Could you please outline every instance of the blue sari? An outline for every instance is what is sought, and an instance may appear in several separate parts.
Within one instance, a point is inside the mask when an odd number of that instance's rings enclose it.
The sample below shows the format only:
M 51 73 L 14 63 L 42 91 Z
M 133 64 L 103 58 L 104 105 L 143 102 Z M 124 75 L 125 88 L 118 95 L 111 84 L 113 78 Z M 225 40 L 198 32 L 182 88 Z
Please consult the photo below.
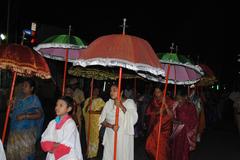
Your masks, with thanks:
M 7 157 L 9 160 L 14 159 L 28 160 L 32 160 L 36 158 L 34 158 L 35 149 L 35 145 L 38 138 L 40 137 L 44 119 L 44 117 L 41 104 L 37 96 L 33 95 L 23 99 L 19 99 L 17 100 L 15 106 L 14 104 L 14 109 L 11 115 L 10 132 L 8 140 L 7 149 Z M 21 114 L 30 114 L 35 113 L 41 111 L 42 115 L 40 119 L 34 120 L 23 120 L 17 121 L 16 117 Z

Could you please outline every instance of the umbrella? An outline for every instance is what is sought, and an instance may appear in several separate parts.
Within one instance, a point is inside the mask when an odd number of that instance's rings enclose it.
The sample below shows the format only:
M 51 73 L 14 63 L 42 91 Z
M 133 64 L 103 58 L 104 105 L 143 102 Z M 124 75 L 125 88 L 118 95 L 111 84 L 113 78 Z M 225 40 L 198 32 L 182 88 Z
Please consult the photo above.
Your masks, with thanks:
M 98 80 L 109 80 L 107 79 L 113 80 L 117 80 L 119 77 L 115 70 L 112 68 L 108 69 L 100 67 L 100 66 L 97 68 L 87 67 L 73 66 L 68 70 L 68 74 L 71 75 L 79 77 L 90 78 L 92 78 Z M 122 78 L 125 79 L 132 79 L 139 78 L 141 77 L 133 73 L 123 73 Z
M 203 73 L 202 69 L 198 66 L 197 65 L 193 65 L 191 61 L 182 55 L 180 55 L 176 53 L 172 53 L 173 47 L 174 44 L 172 44 L 170 53 L 165 53 L 160 55 L 160 62 L 161 62 L 164 69 L 167 73 L 166 79 L 162 79 L 161 77 L 157 77 L 157 78 L 150 75 L 147 77 L 167 84 L 165 84 L 164 93 L 164 98 L 166 95 L 167 85 L 168 83 L 175 84 L 174 87 L 174 96 L 176 93 L 176 84 L 180 85 L 183 84 L 191 84 L 195 83 L 200 80 L 201 76 Z M 158 160 L 159 154 L 158 150 L 159 150 L 161 128 L 162 122 L 162 115 L 160 115 L 159 122 L 159 126 L 157 143 L 157 147 L 156 160 Z M 163 107 L 163 103 L 162 106 L 160 107 Z
M 8 45 L 1 45 L 0 48 L 0 68 L 3 69 L 8 69 L 12 71 L 13 73 L 13 78 L 10 95 L 10 101 L 12 101 L 13 92 L 16 78 L 17 75 L 24 76 L 35 76 L 39 77 L 43 79 L 47 79 L 51 78 L 51 76 L 49 68 L 44 58 L 42 57 L 29 47 L 16 44 L 10 44 Z M 2 138 L 3 143 L 4 141 L 7 127 L 9 114 L 10 112 L 10 106 L 9 104 L 7 111 Z
M 164 70 L 166 67 L 167 69 L 167 64 L 171 64 L 170 66 L 172 71 L 170 71 L 169 79 L 170 79 L 169 83 L 181 85 L 183 84 L 187 84 L 187 85 L 195 83 L 200 80 L 201 76 L 204 74 L 200 66 L 196 65 L 195 65 L 188 59 L 184 56 L 176 53 L 164 53 L 160 58 L 160 60 L 163 65 Z
M 80 52 L 87 47 L 85 44 L 85 42 L 78 37 L 69 35 L 55 35 L 48 38 L 34 48 L 38 53 L 47 58 L 60 61 L 65 61 L 66 57 L 66 49 L 68 49 L 68 60 L 69 62 L 73 62 L 74 60 L 78 59 L 79 53 Z
M 62 91 L 62 95 L 64 95 L 66 79 L 67 65 L 68 61 L 71 62 L 72 62 L 78 58 L 82 51 L 84 49 L 87 47 L 83 41 L 79 38 L 75 36 L 70 35 L 71 27 L 70 25 L 69 27 L 69 34 L 67 35 L 55 35 L 51 37 L 48 38 L 40 44 L 34 48 L 38 53 L 47 58 L 63 61 L 65 60 L 64 71 L 63 82 Z
M 162 67 L 154 51 L 148 42 L 140 38 L 134 36 L 118 34 L 111 34 L 113 35 L 108 35 L 100 37 L 93 41 L 88 47 L 79 57 L 79 59 L 73 62 L 74 66 L 79 65 L 83 67 L 90 66 L 101 65 L 99 66 L 117 67 L 121 67 L 138 72 L 139 71 L 148 72 L 154 75 L 160 75 L 165 76 L 164 71 L 160 68 Z
M 74 62 L 74 65 L 79 65 L 83 67 L 90 66 L 94 66 L 98 65 L 112 67 L 120 67 L 119 72 L 118 95 L 118 100 L 120 100 L 120 96 L 122 73 L 122 67 L 137 72 L 148 72 L 154 75 L 160 75 L 164 76 L 164 72 L 161 68 L 161 65 L 154 51 L 148 42 L 140 38 L 135 36 L 125 35 L 125 26 L 126 19 L 124 19 L 123 34 L 118 34 L 106 35 L 98 38 L 92 42 L 84 52 L 80 55 L 80 59 Z M 115 132 L 114 137 L 114 160 L 116 160 L 117 148 L 117 132 Z M 116 119 L 115 123 L 118 127 L 119 108 L 117 106 L 115 118 Z
M 205 64 L 199 64 L 199 65 L 202 69 L 205 74 L 204 75 L 196 85 L 197 86 L 208 86 L 214 84 L 216 81 L 217 83 L 217 80 L 214 73 L 210 67 Z

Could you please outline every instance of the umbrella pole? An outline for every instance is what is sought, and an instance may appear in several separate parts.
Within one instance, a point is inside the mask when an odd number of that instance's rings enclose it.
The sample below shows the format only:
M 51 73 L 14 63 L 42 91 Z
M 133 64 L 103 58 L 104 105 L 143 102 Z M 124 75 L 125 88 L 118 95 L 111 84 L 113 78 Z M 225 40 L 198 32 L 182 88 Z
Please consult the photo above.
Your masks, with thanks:
M 10 112 L 11 108 L 11 104 L 13 96 L 14 89 L 15 85 L 16 77 L 17 77 L 17 73 L 15 72 L 13 72 L 13 78 L 11 86 L 11 90 L 10 95 L 9 102 L 6 115 L 4 126 L 2 137 L 2 142 L 3 144 L 5 139 L 7 128 L 9 117 Z
M 119 75 L 118 90 L 118 97 L 117 97 L 120 102 L 121 98 L 121 87 L 122 71 L 122 67 L 120 67 L 119 71 Z M 118 138 L 117 140 L 118 134 L 116 130 L 114 133 L 114 160 L 117 160 L 117 142 Z M 115 121 L 115 125 L 118 127 L 119 111 L 119 107 L 116 107 Z
M 62 88 L 62 96 L 63 96 L 65 92 L 66 78 L 67 70 L 68 56 L 68 49 L 67 47 L 66 52 L 65 60 L 64 71 L 63 81 Z
M 160 160 L 158 159 L 159 155 L 159 151 L 160 139 L 161 132 L 162 118 L 162 114 L 160 114 L 159 123 L 158 136 L 157 143 L 157 147 L 155 160 Z M 168 66 L 165 85 L 164 89 L 163 98 L 163 100 L 166 96 L 167 88 L 168 84 L 168 80 L 170 71 L 170 64 L 168 64 Z M 165 106 L 164 105 L 162 102 L 161 107 L 160 109 Z M 166 103 L 166 100 L 165 101 Z
M 175 78 L 174 91 L 174 97 L 176 97 L 176 92 L 177 88 L 176 83 L 176 68 L 174 66 L 174 74 Z
M 92 78 L 90 86 L 91 87 L 90 96 L 90 103 L 88 115 L 88 130 L 87 134 L 88 132 L 87 139 L 87 157 L 88 155 L 89 150 L 90 138 L 90 129 L 91 125 L 90 120 L 91 122 L 91 116 L 90 112 L 92 108 L 92 104 L 93 92 L 94 79 Z

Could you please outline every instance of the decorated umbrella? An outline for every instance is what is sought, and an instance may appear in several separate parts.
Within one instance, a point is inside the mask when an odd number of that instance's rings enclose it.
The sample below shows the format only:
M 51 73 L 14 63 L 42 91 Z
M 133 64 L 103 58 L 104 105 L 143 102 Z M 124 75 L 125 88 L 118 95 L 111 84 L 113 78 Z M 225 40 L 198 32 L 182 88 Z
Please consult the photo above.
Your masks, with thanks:
M 166 53 L 159 55 L 160 61 L 163 67 L 163 68 L 167 73 L 166 80 L 161 77 L 157 77 L 150 75 L 142 75 L 140 76 L 144 76 L 149 79 L 156 81 L 161 81 L 161 82 L 166 84 L 164 90 L 164 98 L 167 88 L 167 84 L 169 83 L 174 84 L 174 97 L 176 94 L 176 85 L 187 85 L 195 83 L 200 80 L 201 76 L 204 74 L 200 66 L 196 65 L 193 65 L 193 64 L 189 59 L 182 55 L 176 53 L 172 53 L 172 52 L 174 46 L 173 42 L 171 48 L 171 53 Z M 162 115 L 160 115 L 160 119 L 159 120 L 160 122 L 158 136 L 158 142 L 157 147 L 156 160 L 158 160 L 159 152 L 158 152 L 160 140 L 162 120 Z
M 50 71 L 48 66 L 44 58 L 42 57 L 29 47 L 16 44 L 10 44 L 8 45 L 1 45 L 0 48 L 0 68 L 3 69 L 8 69 L 12 71 L 13 73 L 13 77 L 10 95 L 10 103 L 12 100 L 12 98 L 16 79 L 17 75 L 24 76 L 35 76 L 39 77 L 43 79 L 50 79 L 51 77 Z M 10 105 L 8 105 L 4 127 L 2 138 L 3 143 L 4 142 L 8 121 L 10 110 Z
M 98 80 L 108 80 L 108 79 L 112 80 L 116 80 L 120 77 L 119 76 L 114 69 L 109 69 L 103 68 L 99 66 L 98 68 L 87 67 L 73 66 L 68 70 L 68 74 L 71 75 L 79 77 L 90 78 L 92 78 Z M 123 73 L 122 78 L 125 79 L 130 79 L 141 78 L 141 77 L 135 74 L 131 73 Z
M 199 64 L 199 65 L 202 69 L 204 73 L 204 75 L 196 85 L 197 86 L 208 86 L 214 84 L 216 81 L 217 83 L 217 80 L 214 73 L 209 66 L 208 66 L 204 64 Z
M 122 68 L 124 68 L 138 72 L 148 72 L 154 75 L 160 75 L 164 76 L 164 72 L 161 68 L 161 65 L 154 51 L 148 42 L 138 37 L 127 35 L 125 35 L 125 27 L 126 19 L 124 19 L 123 34 L 116 34 L 103 36 L 98 38 L 92 42 L 84 52 L 80 55 L 80 59 L 74 62 L 74 65 L 79 65 L 83 67 L 89 66 L 93 66 L 98 65 L 112 67 L 120 67 L 119 72 L 118 95 L 118 100 L 120 100 L 120 96 L 122 73 Z M 114 160 L 116 160 L 117 150 L 117 132 L 115 132 L 114 137 Z M 115 118 L 116 120 L 115 123 L 118 127 L 119 108 L 117 108 Z
M 77 59 L 79 58 L 79 54 L 87 47 L 83 41 L 79 38 L 75 36 L 71 36 L 70 34 L 71 30 L 71 26 L 69 26 L 69 34 L 67 35 L 56 35 L 48 38 L 40 44 L 34 48 L 38 53 L 47 58 L 48 58 L 61 61 L 65 61 L 64 70 L 63 82 L 62 91 L 62 95 L 64 95 L 66 79 L 67 65 L 68 62 L 72 62 Z

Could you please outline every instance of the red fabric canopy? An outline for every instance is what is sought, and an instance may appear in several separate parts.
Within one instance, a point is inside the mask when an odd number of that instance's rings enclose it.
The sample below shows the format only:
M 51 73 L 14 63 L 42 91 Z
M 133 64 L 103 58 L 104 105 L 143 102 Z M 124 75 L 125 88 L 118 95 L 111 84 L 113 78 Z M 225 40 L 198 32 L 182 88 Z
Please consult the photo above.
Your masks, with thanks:
M 1 45 L 0 48 L 0 68 L 3 69 L 9 69 L 15 72 L 19 75 L 24 76 L 35 76 L 39 77 L 43 79 L 47 79 L 51 78 L 51 74 L 47 63 L 44 58 L 37 53 L 37 52 L 26 46 L 24 46 L 16 44 L 11 44 L 7 45 Z
M 210 67 L 204 64 L 199 64 L 199 65 L 203 70 L 206 76 L 213 77 L 215 76 L 214 71 L 213 73 L 212 69 L 208 68 Z
M 161 68 L 161 64 L 159 60 L 151 46 L 148 42 L 143 39 L 134 36 L 118 34 L 109 35 L 103 36 L 98 38 L 90 44 L 86 50 L 80 55 L 79 60 L 76 61 L 75 65 L 80 65 L 84 67 L 91 65 L 113 66 L 117 66 L 125 68 L 136 71 L 144 71 L 149 72 L 155 75 L 164 75 L 164 71 Z

